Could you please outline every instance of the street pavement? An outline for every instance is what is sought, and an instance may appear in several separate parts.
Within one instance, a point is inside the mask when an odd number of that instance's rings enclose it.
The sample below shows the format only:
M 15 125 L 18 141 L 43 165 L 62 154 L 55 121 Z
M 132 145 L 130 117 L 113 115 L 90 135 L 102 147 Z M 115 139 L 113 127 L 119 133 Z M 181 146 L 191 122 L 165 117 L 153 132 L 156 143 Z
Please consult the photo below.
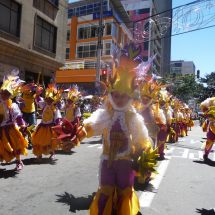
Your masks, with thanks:
M 12 170 L 15 166 L 15 161 L 8 164 L 2 163 L 0 167 L 0 215 L 10 215 L 14 214 L 19 215 L 56 215 L 60 214 L 69 215 L 73 214 L 82 215 L 87 215 L 89 207 L 98 188 L 98 181 L 97 177 L 99 161 L 102 150 L 101 137 L 93 137 L 82 142 L 81 146 L 76 148 L 70 153 L 66 154 L 60 150 L 56 152 L 56 160 L 53 162 L 49 160 L 48 156 L 44 157 L 43 163 L 34 163 L 34 156 L 31 149 L 27 157 L 23 156 L 24 169 L 18 172 Z M 165 160 L 159 162 L 158 172 L 160 173 L 156 178 L 147 185 L 139 185 L 135 179 L 134 189 L 140 200 L 140 210 L 139 215 L 188 215 L 201 214 L 206 215 L 215 214 L 212 208 L 215 208 L 215 191 L 214 193 L 215 175 L 214 171 L 215 163 L 215 154 L 213 150 L 210 156 L 211 162 L 205 164 L 202 159 L 203 153 L 201 146 L 205 139 L 206 134 L 202 132 L 200 127 L 197 124 L 192 130 L 187 137 L 180 138 L 178 143 L 172 144 L 167 144 L 168 149 Z

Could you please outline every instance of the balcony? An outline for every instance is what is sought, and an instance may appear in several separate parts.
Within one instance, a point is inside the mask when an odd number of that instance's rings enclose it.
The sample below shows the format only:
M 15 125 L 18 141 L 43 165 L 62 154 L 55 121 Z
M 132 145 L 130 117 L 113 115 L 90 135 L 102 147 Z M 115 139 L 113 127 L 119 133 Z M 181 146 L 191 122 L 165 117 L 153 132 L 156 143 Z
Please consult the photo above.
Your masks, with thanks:
M 76 62 L 71 62 L 64 64 L 66 65 L 59 69 L 62 70 L 75 70 L 90 69 L 96 69 L 97 67 L 97 62 L 95 61 L 80 61 Z M 105 68 L 105 64 L 102 60 L 101 62 L 101 69 L 104 69 Z

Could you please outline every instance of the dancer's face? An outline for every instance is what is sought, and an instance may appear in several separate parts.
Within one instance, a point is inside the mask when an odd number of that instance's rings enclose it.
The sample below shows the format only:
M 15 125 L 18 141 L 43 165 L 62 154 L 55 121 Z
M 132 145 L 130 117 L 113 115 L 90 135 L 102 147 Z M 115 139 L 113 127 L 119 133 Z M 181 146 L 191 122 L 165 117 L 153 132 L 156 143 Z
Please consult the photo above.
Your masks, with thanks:
M 112 93 L 112 97 L 115 104 L 118 108 L 122 108 L 127 105 L 128 101 L 129 101 L 130 97 L 125 93 L 121 95 L 120 94 L 118 91 L 116 91 Z
M 50 106 L 50 104 L 51 106 L 54 100 L 50 98 L 47 98 L 46 100 L 46 104 Z
M 69 106 L 73 104 L 73 101 L 71 99 L 67 99 L 67 103 Z
M 10 94 L 7 90 L 3 90 L 0 92 L 0 96 L 3 101 L 6 101 L 8 98 L 9 100 Z
M 165 107 L 163 106 L 167 103 L 164 101 L 159 101 L 159 103 L 160 107 Z
M 143 106 L 144 105 L 150 104 L 148 103 L 151 102 L 151 98 L 147 96 L 144 96 L 144 94 L 141 98 Z

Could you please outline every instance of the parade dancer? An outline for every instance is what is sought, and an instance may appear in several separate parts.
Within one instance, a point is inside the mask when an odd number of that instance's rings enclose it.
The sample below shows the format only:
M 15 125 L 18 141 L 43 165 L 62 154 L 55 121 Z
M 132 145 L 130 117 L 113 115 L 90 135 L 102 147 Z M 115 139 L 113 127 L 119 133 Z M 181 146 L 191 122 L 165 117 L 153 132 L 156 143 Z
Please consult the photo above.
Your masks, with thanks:
M 173 143 L 177 141 L 178 141 L 178 139 L 180 132 L 179 117 L 179 112 L 178 107 L 179 103 L 176 99 L 172 99 L 170 103 L 172 110 L 172 123 L 171 127 L 172 127 L 175 133 L 175 135 L 171 135 L 169 141 Z
M 213 98 L 209 98 L 202 102 L 200 106 L 200 107 L 204 114 L 207 114 L 208 110 L 209 112 L 209 107 L 214 106 L 215 106 L 215 97 L 211 97 Z
M 11 161 L 12 159 L 17 158 L 17 165 L 15 170 L 21 170 L 24 166 L 21 160 L 20 155 L 25 155 L 26 157 L 28 153 L 26 149 L 28 145 L 28 141 L 23 136 L 26 128 L 24 120 L 23 120 L 21 111 L 16 103 L 12 103 L 11 99 L 22 92 L 20 88 L 22 84 L 22 80 L 19 80 L 18 73 L 20 72 L 12 71 L 11 75 L 7 76 L 7 78 L 3 80 L 3 84 L 0 90 L 0 160 L 1 162 L 5 161 L 7 163 Z M 20 126 L 20 130 L 16 125 Z
M 160 87 L 156 86 L 153 86 L 152 83 L 148 82 L 144 82 L 141 91 L 141 97 L 142 105 L 138 111 L 143 118 L 149 133 L 149 137 L 153 140 L 154 146 L 154 147 L 157 145 L 159 146 L 163 143 L 161 142 L 157 144 L 157 136 L 161 126 L 166 124 L 166 120 L 162 110 L 160 110 L 158 102 L 157 104 L 153 104 L 154 101 L 157 96 L 160 92 Z
M 208 158 L 208 156 L 212 148 L 215 141 L 215 125 L 214 127 L 215 119 L 215 112 L 214 107 L 215 101 L 215 97 L 211 97 L 213 98 L 209 98 L 202 102 L 200 106 L 201 110 L 205 113 L 203 114 L 207 114 L 207 118 L 204 123 L 202 127 L 204 132 L 207 132 L 207 141 L 202 145 L 202 149 L 205 145 L 205 153 L 203 156 L 204 160 L 207 160 Z
M 37 94 L 36 100 L 37 104 L 42 110 L 42 119 L 41 123 L 37 126 L 35 133 L 32 136 L 33 154 L 37 156 L 36 162 L 41 162 L 42 160 L 42 154 L 47 155 L 51 154 L 49 159 L 55 159 L 55 155 L 54 151 L 58 149 L 59 142 L 60 141 L 51 139 L 54 138 L 58 136 L 56 132 L 51 128 L 54 126 L 60 124 L 61 120 L 61 115 L 59 109 L 53 104 L 59 101 L 61 93 L 59 91 L 56 87 L 56 85 L 52 79 L 50 84 L 49 84 L 45 94 L 45 100 L 39 96 L 40 92 L 38 93 Z
M 73 125 L 77 122 L 77 118 L 78 118 L 78 122 L 81 116 L 80 107 L 77 106 L 76 103 L 79 99 L 80 95 L 81 95 L 85 92 L 82 92 L 82 93 L 78 91 L 79 89 L 77 85 L 73 85 L 73 87 L 70 87 L 68 93 L 67 99 L 67 103 L 63 106 L 58 108 L 62 111 L 65 111 L 65 119 L 66 119 Z M 66 152 L 70 152 L 72 150 L 70 149 L 69 149 L 62 144 L 60 144 L 60 148 L 62 148 L 62 150 Z
M 205 126 L 207 126 L 207 129 L 204 130 L 204 125 L 203 127 L 203 131 L 207 131 L 207 139 L 205 143 L 203 144 L 201 148 L 203 148 L 205 145 L 205 154 L 203 156 L 204 160 L 208 160 L 208 156 L 212 148 L 215 141 L 215 107 L 213 106 L 212 106 L 208 108 L 208 119 L 205 123 Z
M 186 119 L 185 111 L 183 105 L 181 105 L 179 114 L 180 128 L 180 135 L 181 137 L 185 137 L 187 132 L 185 131 L 187 130 Z
M 74 124 L 76 117 L 81 117 L 80 107 L 77 106 L 76 103 L 79 99 L 80 95 L 84 94 L 78 91 L 79 89 L 77 85 L 73 85 L 75 86 L 69 88 L 67 99 L 67 103 L 59 109 L 62 111 L 65 111 L 65 118 L 73 124 Z
M 167 130 L 165 131 L 164 129 L 159 131 L 157 137 L 159 149 L 158 147 L 158 153 L 160 154 L 160 158 L 164 158 L 165 152 L 164 154 L 165 142 L 167 138 L 167 134 L 170 135 L 171 135 L 171 129 L 170 131 L 172 120 L 172 114 L 169 108 L 169 104 L 168 103 L 170 99 L 169 95 L 167 95 L 167 91 L 161 90 L 159 100 L 158 98 L 159 104 L 159 106 L 161 110 L 163 110 L 164 115 L 166 120 L 166 124 Z
M 186 133 L 187 131 L 186 135 L 188 135 L 188 129 L 189 127 L 191 132 L 191 127 L 194 127 L 194 123 L 191 116 L 192 112 L 189 108 L 189 106 L 187 105 L 185 105 L 185 109 L 186 119 L 187 128 Z
M 134 176 L 135 170 L 141 173 L 142 177 L 146 178 L 148 170 L 154 171 L 151 165 L 156 163 L 154 159 L 156 150 L 153 151 L 151 143 L 148 137 L 148 132 L 144 124 L 144 120 L 134 109 L 130 104 L 137 88 L 136 81 L 136 70 L 134 69 L 141 61 L 137 59 L 138 55 L 141 51 L 141 45 L 137 49 L 133 43 L 124 47 L 120 60 L 120 65 L 116 69 L 113 65 L 113 71 L 109 76 L 109 81 L 104 86 L 109 93 L 108 96 L 112 107 L 108 109 L 99 109 L 92 114 L 93 115 L 84 121 L 84 127 L 77 131 L 77 129 L 70 131 L 73 135 L 64 140 L 63 143 L 70 144 L 70 139 L 77 143 L 85 137 L 90 137 L 100 135 L 104 135 L 103 142 L 103 151 L 100 162 L 99 173 L 99 178 L 100 186 L 97 193 L 94 198 L 92 205 L 91 203 L 89 214 L 92 215 L 97 214 L 101 215 L 106 214 L 113 214 L 115 209 L 117 215 L 134 215 L 138 213 L 139 209 L 139 202 L 134 190 L 133 191 Z M 68 134 L 62 135 L 64 137 L 68 135 L 69 128 L 68 121 L 61 126 L 61 134 L 64 132 Z M 152 163 L 150 165 L 144 158 L 151 158 Z M 148 164 L 149 169 L 145 168 Z M 60 129 L 58 125 L 57 130 Z

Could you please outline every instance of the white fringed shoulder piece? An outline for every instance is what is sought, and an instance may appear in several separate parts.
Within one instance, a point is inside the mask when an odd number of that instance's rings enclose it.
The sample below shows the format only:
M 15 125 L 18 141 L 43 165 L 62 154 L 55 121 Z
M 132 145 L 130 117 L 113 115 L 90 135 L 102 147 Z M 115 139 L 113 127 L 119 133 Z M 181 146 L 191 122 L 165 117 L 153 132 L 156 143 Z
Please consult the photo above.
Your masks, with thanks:
M 203 106 L 210 107 L 212 105 L 212 101 L 215 100 L 215 99 L 213 96 L 212 98 L 208 98 L 200 104 Z
M 106 110 L 102 109 L 98 109 L 88 118 L 83 121 L 83 124 L 88 125 L 95 131 L 94 134 L 95 136 L 103 134 L 105 128 L 109 126 L 110 120 L 110 116 L 108 112 Z
M 134 114 L 129 123 L 129 127 L 130 133 L 131 131 L 133 145 L 136 145 L 134 144 L 138 143 L 139 139 L 144 139 L 148 138 L 148 131 L 145 125 L 144 124 L 144 120 L 142 116 L 140 114 L 136 113 L 137 114 Z
M 168 108 L 166 120 L 169 121 L 167 120 L 172 120 L 172 113 Z
M 159 117 L 161 121 L 165 124 L 166 124 L 166 118 L 162 110 L 160 108 L 159 110 Z

